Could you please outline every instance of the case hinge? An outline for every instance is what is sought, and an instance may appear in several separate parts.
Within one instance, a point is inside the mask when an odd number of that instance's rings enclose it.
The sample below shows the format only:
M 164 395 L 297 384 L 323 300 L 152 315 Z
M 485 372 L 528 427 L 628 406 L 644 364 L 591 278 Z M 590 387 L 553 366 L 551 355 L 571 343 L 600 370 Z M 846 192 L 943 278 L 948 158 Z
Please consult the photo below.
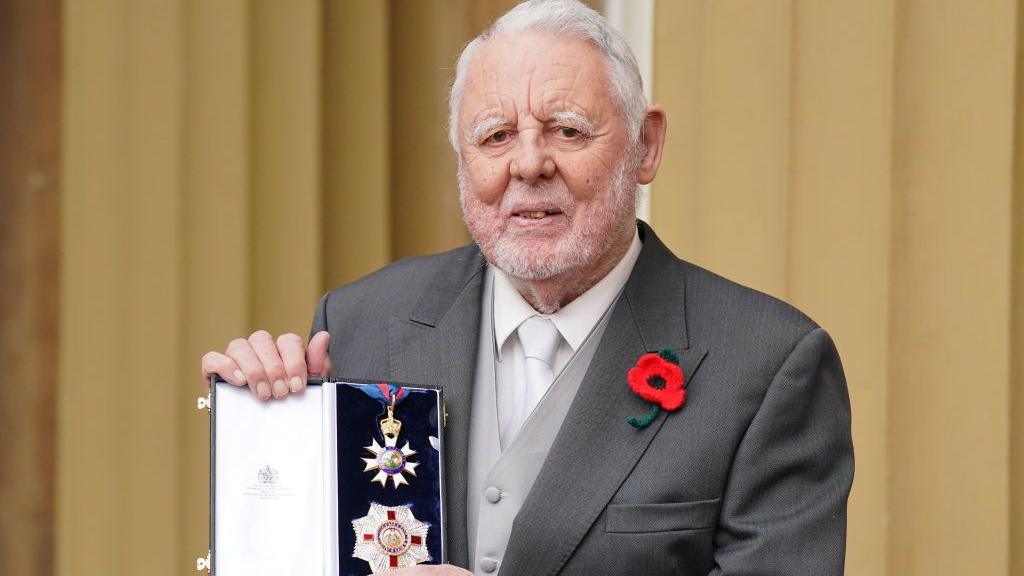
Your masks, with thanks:
M 204 409 L 210 412 L 212 407 L 211 396 L 209 392 L 206 396 L 201 396 L 197 398 L 197 409 L 202 410 Z
M 211 554 L 209 550 L 206 557 L 198 557 L 196 560 L 196 570 L 199 572 L 211 572 Z

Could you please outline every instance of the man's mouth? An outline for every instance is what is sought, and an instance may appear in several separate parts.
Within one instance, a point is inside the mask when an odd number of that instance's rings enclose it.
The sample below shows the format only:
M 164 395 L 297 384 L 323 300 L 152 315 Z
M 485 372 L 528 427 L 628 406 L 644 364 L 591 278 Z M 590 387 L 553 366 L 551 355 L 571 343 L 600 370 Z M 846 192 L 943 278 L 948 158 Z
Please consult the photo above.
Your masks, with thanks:
M 554 208 L 549 209 L 539 210 L 517 211 L 512 213 L 512 216 L 527 219 L 536 220 L 563 213 L 559 210 Z

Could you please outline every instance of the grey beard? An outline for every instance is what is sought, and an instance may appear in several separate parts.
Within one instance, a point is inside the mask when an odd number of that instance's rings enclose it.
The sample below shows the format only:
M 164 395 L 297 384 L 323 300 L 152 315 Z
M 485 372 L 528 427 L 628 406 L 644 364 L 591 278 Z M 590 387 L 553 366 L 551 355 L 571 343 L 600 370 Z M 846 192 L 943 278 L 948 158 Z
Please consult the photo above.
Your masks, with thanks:
M 635 170 L 636 162 L 628 153 L 618 167 L 610 185 L 611 203 L 608 217 L 623 221 L 609 233 L 604 233 L 596 242 L 587 237 L 602 232 L 593 226 L 586 226 L 573 230 L 568 238 L 560 242 L 557 252 L 539 260 L 532 258 L 517 247 L 513 239 L 499 237 L 485 243 L 474 230 L 467 215 L 467 186 L 465 177 L 460 165 L 457 175 L 464 222 L 471 235 L 491 264 L 512 277 L 530 281 L 544 280 L 584 268 L 593 263 L 595 259 L 608 251 L 625 228 L 632 228 L 635 222 L 634 217 L 640 190 L 635 181 L 629 181 L 628 174 Z

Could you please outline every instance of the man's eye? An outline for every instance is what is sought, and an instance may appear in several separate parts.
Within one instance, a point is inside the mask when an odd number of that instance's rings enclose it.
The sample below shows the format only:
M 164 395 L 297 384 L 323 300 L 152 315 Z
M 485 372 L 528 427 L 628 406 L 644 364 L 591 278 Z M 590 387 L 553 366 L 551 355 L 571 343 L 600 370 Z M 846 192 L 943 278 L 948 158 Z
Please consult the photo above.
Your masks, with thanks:
M 487 138 L 483 143 L 490 143 L 495 144 L 502 143 L 506 141 L 511 137 L 508 131 L 500 131 L 494 133 Z
M 559 135 L 567 139 L 575 139 L 581 136 L 581 132 L 577 129 L 570 127 L 559 127 L 558 130 Z

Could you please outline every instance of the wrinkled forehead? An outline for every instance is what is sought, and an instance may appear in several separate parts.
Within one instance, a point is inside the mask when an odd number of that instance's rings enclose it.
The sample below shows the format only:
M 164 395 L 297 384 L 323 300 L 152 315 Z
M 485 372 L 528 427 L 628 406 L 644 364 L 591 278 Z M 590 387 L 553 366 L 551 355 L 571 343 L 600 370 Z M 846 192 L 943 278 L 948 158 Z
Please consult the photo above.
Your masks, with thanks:
M 594 123 L 615 112 L 606 63 L 599 50 L 583 38 L 539 32 L 528 32 L 515 34 L 498 34 L 483 42 L 472 56 L 467 68 L 466 82 L 458 111 L 461 125 L 500 115 L 511 121 L 529 116 L 545 121 L 556 113 L 568 111 L 585 115 Z

